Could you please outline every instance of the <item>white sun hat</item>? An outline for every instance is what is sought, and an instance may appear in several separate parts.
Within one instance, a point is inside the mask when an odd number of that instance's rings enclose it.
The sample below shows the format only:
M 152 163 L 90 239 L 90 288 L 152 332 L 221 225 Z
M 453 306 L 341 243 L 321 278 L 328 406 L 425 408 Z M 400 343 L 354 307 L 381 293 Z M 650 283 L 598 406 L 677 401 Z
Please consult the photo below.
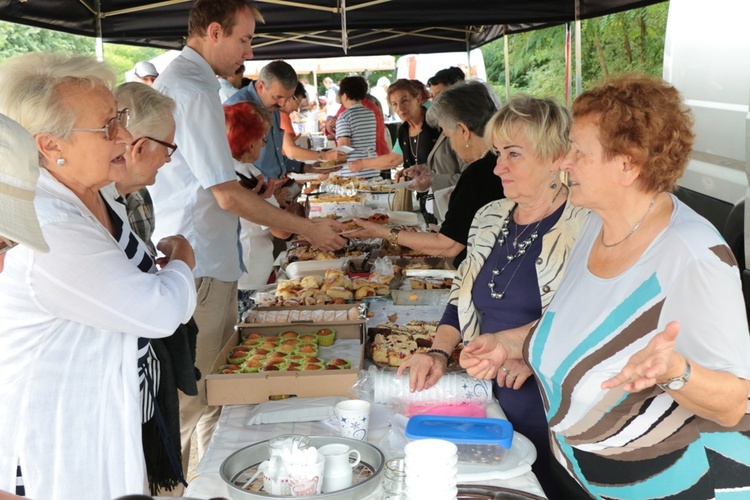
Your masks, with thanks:
M 40 168 L 36 144 L 30 133 L 16 122 L 4 115 L 0 114 L 0 236 L 42 252 L 48 252 L 49 248 L 42 234 L 34 207 L 35 190 Z

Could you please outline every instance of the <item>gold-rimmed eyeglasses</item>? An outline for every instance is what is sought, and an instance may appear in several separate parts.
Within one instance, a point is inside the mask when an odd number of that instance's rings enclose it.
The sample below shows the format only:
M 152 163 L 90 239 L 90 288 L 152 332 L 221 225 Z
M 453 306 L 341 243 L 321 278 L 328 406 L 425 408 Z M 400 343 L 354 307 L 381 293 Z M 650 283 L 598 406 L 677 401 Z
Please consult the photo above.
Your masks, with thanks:
M 99 132 L 104 133 L 107 140 L 113 140 L 116 138 L 119 127 L 127 128 L 129 120 L 129 109 L 126 108 L 117 112 L 116 116 L 108 120 L 103 128 L 74 128 L 70 131 L 91 132 Z

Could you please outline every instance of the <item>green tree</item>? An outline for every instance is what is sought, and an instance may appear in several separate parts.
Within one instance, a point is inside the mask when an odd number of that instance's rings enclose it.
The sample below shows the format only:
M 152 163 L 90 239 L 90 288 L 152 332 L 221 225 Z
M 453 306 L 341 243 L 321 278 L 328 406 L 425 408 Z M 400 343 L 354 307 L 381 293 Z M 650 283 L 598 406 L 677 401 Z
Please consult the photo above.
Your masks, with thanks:
M 0 61 L 16 55 L 39 51 L 63 51 L 74 52 L 92 56 L 95 56 L 95 40 L 91 38 L 28 26 L 0 21 Z M 166 52 L 162 49 L 147 48 L 115 44 L 104 44 L 104 59 L 115 71 L 118 76 L 118 83 L 125 82 L 125 72 L 129 70 L 139 61 L 148 60 Z
M 659 76 L 661 72 L 668 1 L 650 6 L 587 20 L 582 23 L 582 54 L 581 67 L 583 88 L 589 87 L 610 74 L 623 72 L 638 71 Z M 511 80 L 511 94 L 523 92 L 538 96 L 554 96 L 563 102 L 565 89 L 565 26 L 558 26 L 509 36 L 509 60 Z M 489 81 L 504 95 L 505 75 L 505 63 L 503 55 L 503 40 L 497 40 L 482 47 Z

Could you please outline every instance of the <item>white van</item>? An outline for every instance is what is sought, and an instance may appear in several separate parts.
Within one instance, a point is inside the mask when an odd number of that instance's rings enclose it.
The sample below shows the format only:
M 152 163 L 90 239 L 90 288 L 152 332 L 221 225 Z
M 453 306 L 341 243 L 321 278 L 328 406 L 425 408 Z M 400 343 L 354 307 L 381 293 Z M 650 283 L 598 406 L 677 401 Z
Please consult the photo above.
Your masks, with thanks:
M 750 289 L 750 271 L 746 268 L 750 249 L 750 218 L 746 213 L 750 209 L 748 183 L 750 171 L 750 36 L 747 32 L 750 15 L 750 2 L 746 0 L 670 0 L 664 55 L 663 77 L 679 89 L 694 113 L 696 138 L 692 157 L 685 174 L 679 183 L 677 196 L 713 223 L 728 242 L 739 262 L 745 286 L 746 304 Z

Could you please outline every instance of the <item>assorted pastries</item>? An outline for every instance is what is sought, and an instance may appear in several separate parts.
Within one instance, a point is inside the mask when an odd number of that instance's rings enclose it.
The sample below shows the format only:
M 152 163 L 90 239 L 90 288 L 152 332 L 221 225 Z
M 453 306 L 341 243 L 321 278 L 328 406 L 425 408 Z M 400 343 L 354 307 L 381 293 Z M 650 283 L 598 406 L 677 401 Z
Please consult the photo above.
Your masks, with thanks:
M 335 338 L 335 330 L 324 328 L 311 333 L 302 334 L 291 330 L 283 332 L 276 336 L 265 336 L 256 332 L 252 332 L 242 335 L 242 339 L 239 345 L 233 348 L 227 356 L 227 364 L 220 367 L 217 372 L 221 374 L 252 373 L 279 371 L 309 371 L 343 369 L 351 369 L 351 361 L 346 359 L 338 358 L 326 361 L 319 357 L 319 347 L 333 345 Z
M 289 306 L 336 304 L 342 304 L 372 296 L 380 295 L 384 296 L 390 294 L 390 283 L 394 277 L 373 273 L 369 279 L 359 278 L 350 279 L 341 269 L 328 269 L 324 276 L 316 275 L 307 276 L 301 279 L 283 280 L 278 282 L 274 299 L 268 302 L 264 302 L 262 306 Z
M 377 327 L 368 329 L 371 339 L 370 350 L 372 361 L 382 366 L 397 367 L 416 353 L 426 353 L 432 346 L 439 321 L 428 321 L 412 320 L 404 325 L 399 325 L 390 321 L 381 323 Z M 457 365 L 462 345 L 460 342 L 451 355 L 451 363 Z

